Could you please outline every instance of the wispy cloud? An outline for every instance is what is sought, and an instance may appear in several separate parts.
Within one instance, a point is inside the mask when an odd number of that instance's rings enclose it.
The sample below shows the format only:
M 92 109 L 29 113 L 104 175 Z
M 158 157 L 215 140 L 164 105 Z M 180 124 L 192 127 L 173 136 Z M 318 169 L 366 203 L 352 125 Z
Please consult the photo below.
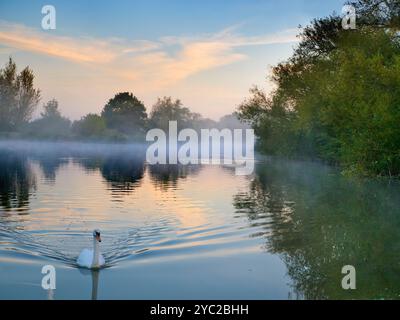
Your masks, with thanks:
M 237 62 L 246 59 L 246 55 L 236 51 L 241 47 L 297 42 L 296 30 L 288 30 L 274 35 L 246 36 L 238 34 L 235 27 L 228 28 L 214 34 L 206 34 L 190 37 L 164 37 L 155 41 L 143 40 L 130 41 L 116 38 L 104 39 L 85 37 L 72 37 L 62 36 L 5 21 L 0 21 L 0 44 L 9 48 L 55 57 L 91 66 L 102 69 L 109 74 L 116 77 L 131 79 L 136 79 L 163 86 L 175 83 L 200 72 Z

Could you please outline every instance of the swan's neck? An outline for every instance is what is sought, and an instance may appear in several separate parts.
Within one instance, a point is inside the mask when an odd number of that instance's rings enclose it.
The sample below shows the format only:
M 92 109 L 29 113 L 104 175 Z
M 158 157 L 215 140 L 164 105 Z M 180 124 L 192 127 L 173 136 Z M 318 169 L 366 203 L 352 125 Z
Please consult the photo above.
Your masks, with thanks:
M 92 267 L 99 267 L 99 256 L 100 254 L 99 243 L 94 237 L 93 242 L 94 252 L 93 256 Z

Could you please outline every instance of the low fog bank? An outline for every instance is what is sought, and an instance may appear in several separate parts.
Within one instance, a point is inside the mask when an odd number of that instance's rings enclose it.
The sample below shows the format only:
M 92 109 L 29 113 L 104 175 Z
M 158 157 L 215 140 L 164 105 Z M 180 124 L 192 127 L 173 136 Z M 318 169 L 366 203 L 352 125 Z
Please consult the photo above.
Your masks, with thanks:
M 45 154 L 49 153 L 66 154 L 95 154 L 112 154 L 124 152 L 129 153 L 141 153 L 145 154 L 148 144 L 144 143 L 115 143 L 75 142 L 59 142 L 61 141 L 53 142 L 43 141 L 11 140 L 0 140 L 0 151 L 21 152 L 31 154 Z
M 154 145 L 159 152 L 165 147 L 165 153 L 169 154 L 168 140 L 164 141 L 168 144 L 166 146 L 161 142 L 153 141 L 117 143 L 105 142 L 66 141 L 50 141 L 28 140 L 0 139 L 0 152 L 8 152 L 45 155 L 46 154 L 56 154 L 62 156 L 98 155 L 121 154 L 127 154 L 132 153 L 138 156 L 145 156 L 149 146 Z M 229 141 L 221 138 L 219 148 L 213 150 L 213 145 L 214 141 L 209 141 L 209 155 L 216 151 L 222 158 L 226 148 L 232 152 L 237 148 L 242 149 L 242 154 L 246 154 L 246 139 Z M 185 142 L 176 142 L 176 147 L 175 152 L 177 152 L 187 141 Z M 193 147 L 197 146 L 197 153 L 201 156 L 201 145 L 196 143 Z M 253 149 L 255 147 L 252 142 Z

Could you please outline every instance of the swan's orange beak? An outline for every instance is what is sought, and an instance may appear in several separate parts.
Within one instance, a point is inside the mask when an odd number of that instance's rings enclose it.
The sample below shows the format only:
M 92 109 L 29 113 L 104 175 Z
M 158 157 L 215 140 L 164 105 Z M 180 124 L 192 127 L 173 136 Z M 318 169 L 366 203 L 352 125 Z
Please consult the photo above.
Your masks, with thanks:
M 98 242 L 101 242 L 101 239 L 100 235 L 96 235 L 96 238 Z

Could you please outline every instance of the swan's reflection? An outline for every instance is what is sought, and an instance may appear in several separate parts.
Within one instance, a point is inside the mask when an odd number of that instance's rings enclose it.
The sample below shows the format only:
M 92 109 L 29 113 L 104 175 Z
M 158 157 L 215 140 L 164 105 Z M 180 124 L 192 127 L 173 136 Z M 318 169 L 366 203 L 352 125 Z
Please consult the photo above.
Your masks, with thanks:
M 92 292 L 91 299 L 93 300 L 97 300 L 98 292 L 98 288 L 99 276 L 100 270 L 94 270 L 84 269 L 80 268 L 79 270 L 82 275 L 86 276 L 91 275 L 92 281 Z
M 92 300 L 97 300 L 98 285 L 99 275 L 99 270 L 94 270 L 96 271 L 92 271 Z

